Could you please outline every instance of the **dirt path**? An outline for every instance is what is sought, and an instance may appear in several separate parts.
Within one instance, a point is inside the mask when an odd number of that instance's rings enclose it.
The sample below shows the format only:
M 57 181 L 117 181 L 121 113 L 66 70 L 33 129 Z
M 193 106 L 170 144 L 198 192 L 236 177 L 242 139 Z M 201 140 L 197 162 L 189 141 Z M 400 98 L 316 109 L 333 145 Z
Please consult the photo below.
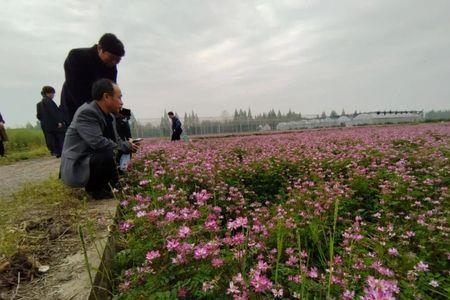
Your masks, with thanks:
M 57 175 L 59 170 L 60 160 L 52 157 L 34 159 L 11 164 L 13 165 L 0 166 L 0 172 L 1 176 L 0 185 L 0 198 L 7 196 L 19 189 L 25 184 L 31 182 L 37 182 L 46 179 L 51 175 Z

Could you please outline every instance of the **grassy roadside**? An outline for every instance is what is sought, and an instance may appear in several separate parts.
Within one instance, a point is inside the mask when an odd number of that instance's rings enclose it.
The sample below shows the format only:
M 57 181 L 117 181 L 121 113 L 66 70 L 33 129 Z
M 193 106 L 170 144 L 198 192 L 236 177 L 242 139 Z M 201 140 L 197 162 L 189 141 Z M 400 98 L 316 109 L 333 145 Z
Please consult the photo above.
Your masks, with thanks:
M 49 153 L 48 149 L 44 146 L 38 146 L 38 147 L 30 149 L 22 150 L 14 150 L 10 152 L 7 151 L 6 156 L 4 157 L 0 157 L 0 166 L 12 164 L 12 163 L 24 160 L 41 157 L 50 156 Z
M 46 147 L 45 140 L 42 130 L 37 128 L 12 128 L 14 129 L 7 128 L 6 133 L 7 131 L 8 141 L 4 142 L 6 157 L 0 157 L 0 166 L 10 164 L 18 161 L 25 160 L 33 158 L 41 157 L 49 155 L 49 151 Z
M 76 229 L 79 223 L 85 225 L 89 218 L 85 218 L 87 210 L 85 194 L 66 187 L 54 176 L 40 183 L 25 185 L 23 189 L 7 197 L 0 198 L 0 257 L 8 257 L 18 252 L 25 252 L 43 261 L 52 257 L 52 253 L 57 253 L 63 249 L 59 249 L 58 243 L 71 235 L 76 237 Z M 75 238 L 75 243 L 79 242 Z

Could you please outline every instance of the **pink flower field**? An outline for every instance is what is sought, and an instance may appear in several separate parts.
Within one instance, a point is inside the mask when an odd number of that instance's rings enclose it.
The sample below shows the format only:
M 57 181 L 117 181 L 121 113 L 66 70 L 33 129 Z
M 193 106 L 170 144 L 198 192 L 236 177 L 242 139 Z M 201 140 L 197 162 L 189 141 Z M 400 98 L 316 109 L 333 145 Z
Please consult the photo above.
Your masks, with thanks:
M 450 260 L 449 225 L 450 193 L 450 123 L 316 130 L 270 135 L 208 139 L 190 143 L 165 143 L 148 144 L 134 160 L 122 182 L 120 218 L 115 236 L 118 248 L 113 267 L 116 299 L 382 299 L 447 299 L 450 294 Z

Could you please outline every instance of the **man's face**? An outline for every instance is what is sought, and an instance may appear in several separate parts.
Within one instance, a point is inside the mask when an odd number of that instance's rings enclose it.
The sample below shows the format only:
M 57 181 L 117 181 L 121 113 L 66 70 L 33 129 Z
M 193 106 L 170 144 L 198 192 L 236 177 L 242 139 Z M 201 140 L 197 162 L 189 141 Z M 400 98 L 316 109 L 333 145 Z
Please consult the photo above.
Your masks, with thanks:
M 98 48 L 98 53 L 100 58 L 103 62 L 103 63 L 109 67 L 113 67 L 117 65 L 121 60 L 121 57 L 113 54 L 107 51 L 102 50 L 99 46 Z
M 114 84 L 113 83 L 114 91 L 113 95 L 106 94 L 106 101 L 109 112 L 115 114 L 119 113 L 123 105 L 122 98 L 122 94 L 120 89 L 118 85 Z
M 55 93 L 47 93 L 46 96 L 51 99 L 53 99 L 55 95 Z

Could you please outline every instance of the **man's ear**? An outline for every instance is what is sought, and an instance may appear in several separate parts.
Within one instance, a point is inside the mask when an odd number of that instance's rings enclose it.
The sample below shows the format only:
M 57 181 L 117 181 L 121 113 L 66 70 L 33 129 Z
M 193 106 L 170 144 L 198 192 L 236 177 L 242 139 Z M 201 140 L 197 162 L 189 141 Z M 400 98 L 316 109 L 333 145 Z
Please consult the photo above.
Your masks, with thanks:
M 111 97 L 111 94 L 106 92 L 104 93 L 103 94 L 103 99 L 107 100 L 108 99 Z

